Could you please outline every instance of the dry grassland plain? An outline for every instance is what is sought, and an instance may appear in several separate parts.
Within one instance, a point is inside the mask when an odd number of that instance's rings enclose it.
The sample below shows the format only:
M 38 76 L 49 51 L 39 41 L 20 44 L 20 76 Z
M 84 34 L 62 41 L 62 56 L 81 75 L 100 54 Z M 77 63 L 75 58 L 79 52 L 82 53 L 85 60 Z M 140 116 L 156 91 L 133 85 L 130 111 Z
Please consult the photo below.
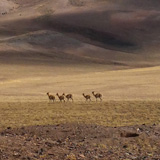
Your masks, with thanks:
M 55 124 L 71 122 L 91 124 L 97 124 L 107 126 L 124 126 L 140 124 L 152 124 L 154 123 L 159 124 L 160 120 L 159 116 L 160 114 L 159 102 L 160 92 L 160 87 L 159 74 L 160 68 L 158 67 L 135 69 L 108 71 L 95 72 L 90 68 L 85 66 L 77 68 L 69 67 L 64 67 L 60 72 L 56 71 L 56 66 L 53 73 L 51 72 L 54 67 L 49 68 L 43 67 L 40 68 L 41 74 L 35 72 L 35 67 L 27 67 L 16 68 L 16 72 L 21 72 L 20 77 L 18 78 L 7 79 L 2 81 L 0 85 L 1 91 L 0 107 L 1 111 L 1 129 L 10 126 L 15 127 L 35 125 Z M 61 94 L 64 92 L 73 94 L 74 102 L 60 103 L 56 94 L 57 92 Z M 103 102 L 97 102 L 91 93 L 93 90 L 103 93 Z M 49 92 L 57 97 L 54 103 L 49 101 L 48 97 L 45 93 Z M 81 93 L 91 94 L 91 102 L 86 102 Z M 29 72 L 24 73 L 26 69 L 30 69 L 29 76 L 25 75 Z M 7 76 L 10 77 L 14 76 L 13 71 Z M 103 68 L 103 66 L 99 66 L 98 70 Z
M 101 102 L 103 103 L 97 102 L 98 103 L 92 102 L 89 103 L 85 102 L 77 102 L 73 103 L 69 102 L 65 103 L 58 103 L 34 102 L 26 102 L 0 103 L 0 107 L 1 111 L 0 115 L 1 117 L 1 122 L 0 129 L 4 129 L 8 127 L 15 128 L 25 126 L 44 125 L 63 124 L 67 123 L 88 124 L 94 124 L 98 125 L 115 127 L 122 126 L 126 126 L 146 124 L 146 125 L 159 124 L 160 120 L 159 116 L 160 114 L 160 102 L 152 101 L 109 101 L 107 102 Z

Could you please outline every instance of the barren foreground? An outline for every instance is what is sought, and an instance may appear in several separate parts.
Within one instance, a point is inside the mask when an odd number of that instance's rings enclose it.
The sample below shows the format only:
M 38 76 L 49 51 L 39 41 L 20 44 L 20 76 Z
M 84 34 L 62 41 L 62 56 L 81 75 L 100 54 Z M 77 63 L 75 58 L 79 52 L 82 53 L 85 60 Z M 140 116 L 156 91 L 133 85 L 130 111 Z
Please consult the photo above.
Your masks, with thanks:
M 160 102 L 152 101 L 110 101 L 106 102 L 99 102 L 73 103 L 69 102 L 65 103 L 30 102 L 0 103 L 1 116 L 0 149 L 0 153 L 1 159 L 7 159 L 11 160 L 16 159 L 42 159 L 40 160 L 53 159 L 55 160 L 66 159 L 70 160 L 83 159 L 89 160 L 94 159 L 113 159 L 135 159 L 139 160 L 144 159 L 160 159 L 160 145 L 159 141 L 160 135 L 160 128 L 158 124 L 160 124 Z M 120 126 L 127 126 L 125 127 L 118 127 Z
M 121 160 L 128 159 L 143 160 L 141 159 L 152 160 L 160 160 L 160 144 L 159 140 L 160 136 L 160 126 L 152 125 L 153 126 L 139 125 L 127 127 L 120 127 L 116 128 L 107 127 L 96 125 L 63 124 L 60 125 L 27 127 L 23 127 L 19 129 L 13 129 L 9 128 L 2 132 L 0 138 L 0 147 L 1 151 L 0 156 L 3 160 L 7 159 L 11 160 L 18 159 L 29 160 L 33 159 L 50 160 L 52 159 L 57 160 L 64 160 L 62 159 L 71 160 L 101 160 L 113 160 L 117 159 Z M 136 133 L 138 128 L 140 131 Z

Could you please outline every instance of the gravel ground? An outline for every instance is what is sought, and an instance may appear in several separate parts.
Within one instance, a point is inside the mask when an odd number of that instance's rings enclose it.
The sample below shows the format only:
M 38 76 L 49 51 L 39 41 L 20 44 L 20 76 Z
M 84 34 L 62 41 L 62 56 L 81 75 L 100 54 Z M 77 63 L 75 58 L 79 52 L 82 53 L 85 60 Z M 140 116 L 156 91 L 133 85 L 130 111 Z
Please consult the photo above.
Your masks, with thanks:
M 153 124 L 152 126 L 148 126 L 144 124 L 140 126 L 118 127 L 107 127 L 95 125 L 75 124 L 58 124 L 60 125 L 37 126 L 25 127 L 14 129 L 9 127 L 5 130 L 0 132 L 0 159 L 7 159 L 12 160 L 16 159 L 29 160 L 35 159 L 50 160 L 54 159 L 55 160 L 95 160 L 103 159 L 107 160 L 122 159 L 131 159 L 140 160 L 144 159 L 149 160 L 160 160 L 160 126 Z

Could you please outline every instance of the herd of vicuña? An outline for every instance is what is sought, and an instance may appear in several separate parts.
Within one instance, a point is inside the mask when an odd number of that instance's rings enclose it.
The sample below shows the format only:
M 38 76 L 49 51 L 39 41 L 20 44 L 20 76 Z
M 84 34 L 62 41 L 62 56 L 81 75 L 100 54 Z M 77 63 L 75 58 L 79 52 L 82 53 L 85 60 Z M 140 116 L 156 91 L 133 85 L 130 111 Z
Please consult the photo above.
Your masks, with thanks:
M 60 102 L 65 102 L 65 100 L 66 98 L 68 102 L 69 101 L 71 100 L 73 103 L 73 95 L 72 94 L 68 94 L 62 93 L 64 94 L 60 95 L 58 93 L 56 94 Z M 100 93 L 95 93 L 94 91 L 92 93 L 93 95 L 96 99 L 97 102 L 99 98 L 100 101 L 102 101 L 102 94 Z M 53 103 L 56 99 L 57 98 L 53 95 L 51 95 L 48 91 L 47 93 L 49 100 L 49 101 L 53 101 Z M 87 95 L 83 93 L 84 94 L 82 94 L 86 101 L 91 101 L 91 95 L 87 94 L 89 95 Z

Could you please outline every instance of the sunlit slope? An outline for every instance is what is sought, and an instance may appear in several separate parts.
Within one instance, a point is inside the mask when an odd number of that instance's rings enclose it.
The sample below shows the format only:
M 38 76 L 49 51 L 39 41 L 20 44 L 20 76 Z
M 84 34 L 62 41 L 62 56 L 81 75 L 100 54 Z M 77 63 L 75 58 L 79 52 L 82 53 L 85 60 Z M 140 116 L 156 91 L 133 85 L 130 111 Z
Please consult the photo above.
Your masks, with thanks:
M 160 84 L 159 77 L 160 67 L 149 68 L 139 69 L 133 69 L 117 71 L 104 71 L 102 65 L 102 68 L 92 69 L 96 66 L 92 66 L 88 69 L 87 66 L 81 66 L 81 68 L 78 66 L 67 66 L 64 68 L 63 66 L 55 67 L 43 67 L 37 66 L 37 68 L 33 68 L 32 66 L 28 67 L 27 68 L 23 66 L 20 68 L 14 65 L 10 74 L 2 71 L 3 75 L 7 75 L 12 78 L 1 79 L 0 86 L 1 90 L 0 91 L 1 96 L 1 100 L 6 101 L 14 100 L 27 101 L 29 100 L 34 101 L 36 100 L 41 101 L 47 101 L 48 99 L 46 93 L 50 92 L 55 95 L 57 92 L 61 94 L 64 92 L 67 93 L 73 93 L 75 101 L 85 101 L 81 93 L 89 94 L 93 91 L 100 92 L 103 94 L 103 101 L 112 100 L 149 100 L 159 100 L 160 94 Z M 21 77 L 13 77 L 16 75 L 14 74 L 21 75 Z M 93 96 L 92 100 L 95 100 Z

